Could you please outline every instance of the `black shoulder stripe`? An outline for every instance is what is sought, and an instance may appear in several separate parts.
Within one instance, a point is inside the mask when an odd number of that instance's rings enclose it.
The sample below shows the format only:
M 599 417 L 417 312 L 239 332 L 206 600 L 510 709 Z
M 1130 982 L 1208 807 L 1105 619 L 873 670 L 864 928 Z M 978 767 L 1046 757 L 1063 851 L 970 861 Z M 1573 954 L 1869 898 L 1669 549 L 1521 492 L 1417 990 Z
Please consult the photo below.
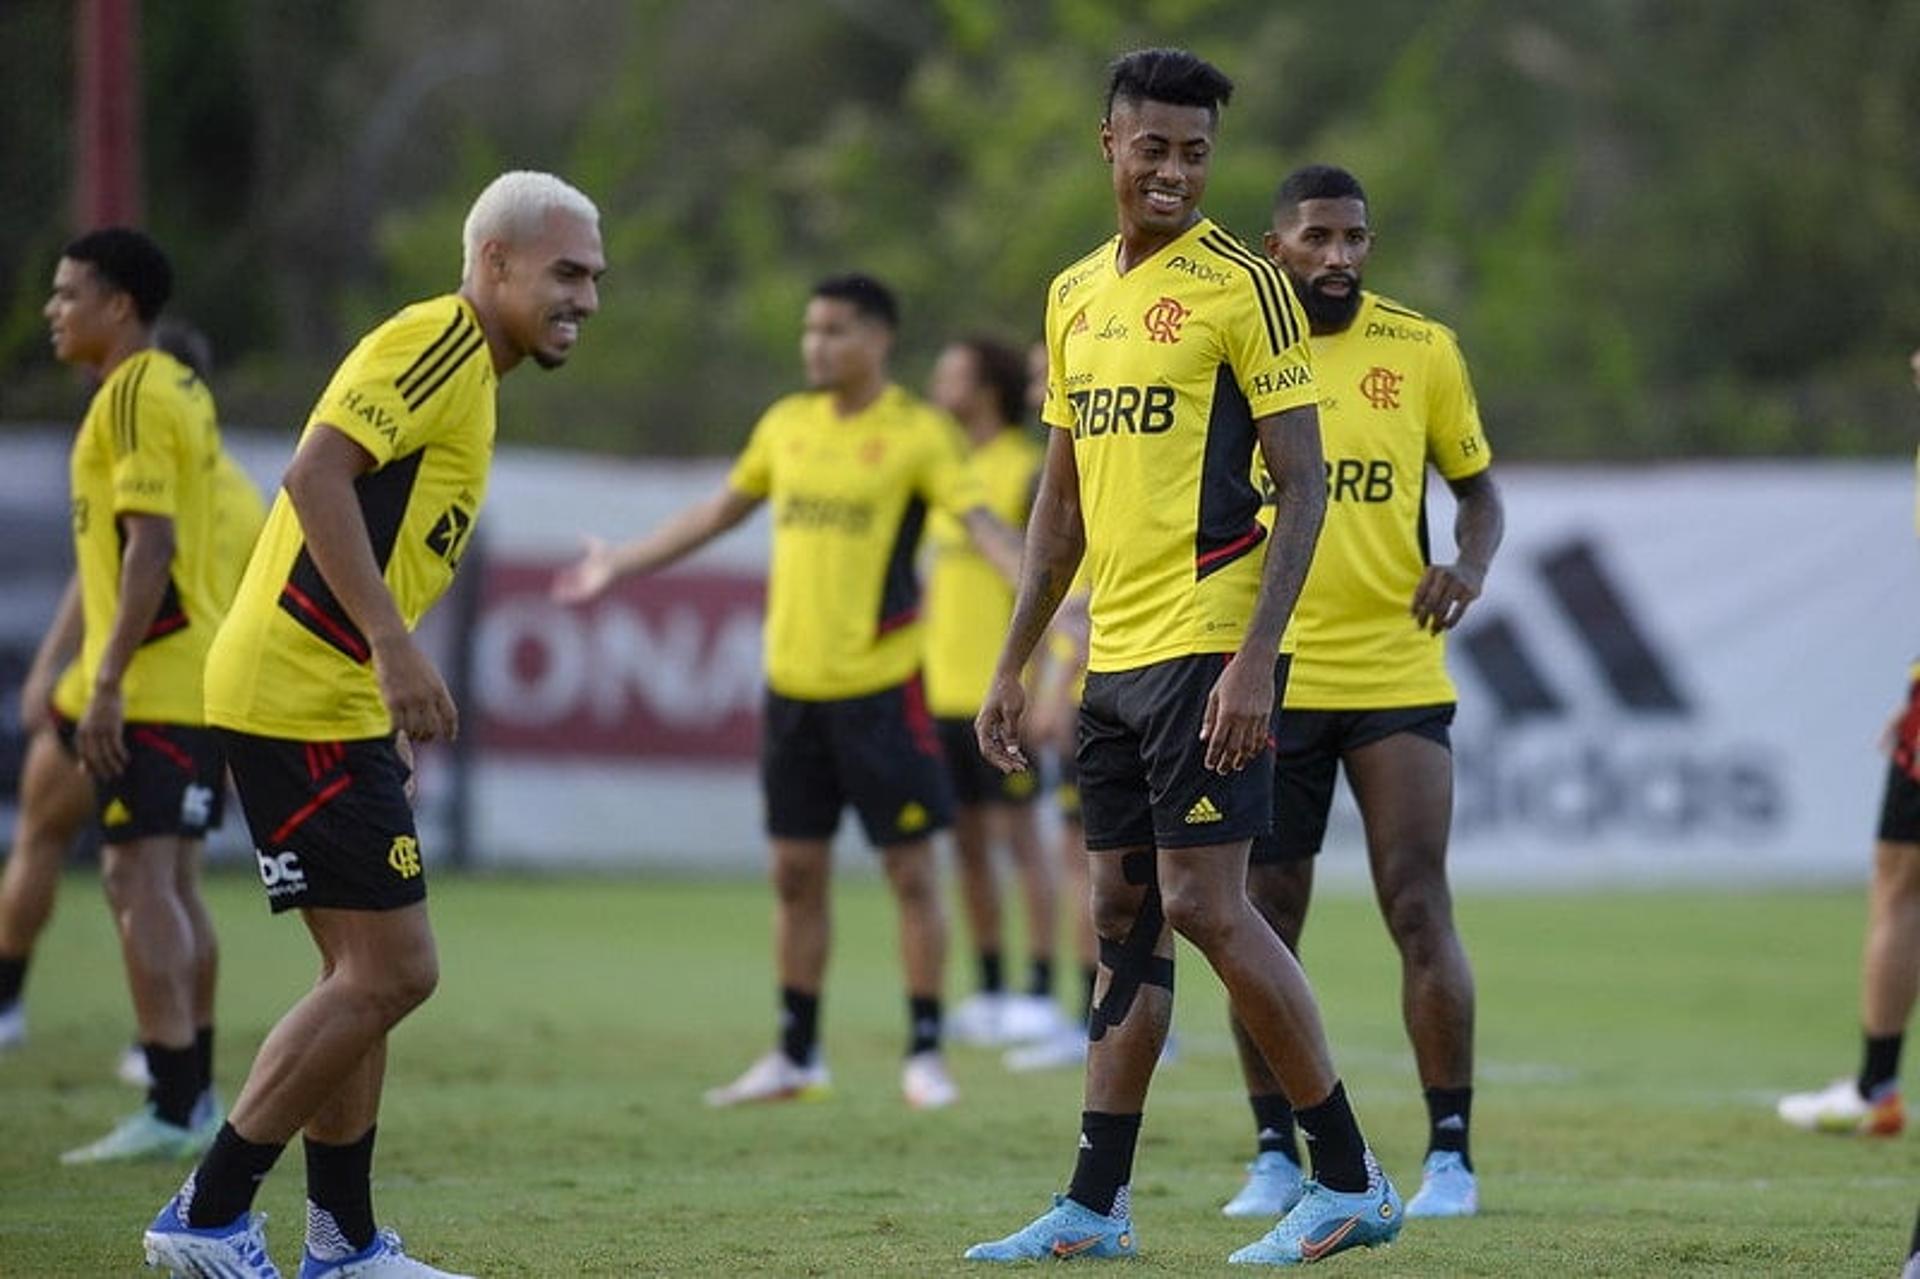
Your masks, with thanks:
M 1202 237 L 1202 244 L 1246 269 L 1252 281 L 1267 327 L 1271 351 L 1276 355 L 1298 342 L 1300 331 L 1288 303 L 1286 289 L 1275 267 L 1229 235 L 1216 230 Z
M 449 356 L 444 358 L 445 367 L 439 371 L 432 381 L 407 394 L 406 400 L 409 410 L 416 413 L 438 389 L 484 345 L 484 336 L 476 327 Z
M 140 386 L 147 369 L 147 361 L 141 360 L 129 373 L 116 393 L 114 405 L 116 441 L 123 455 L 129 455 L 137 449 L 137 418 Z
M 1376 297 L 1375 302 L 1376 310 L 1425 322 L 1429 318 L 1418 312 L 1383 301 Z
M 429 375 L 429 365 L 452 345 L 466 318 L 464 310 L 456 306 L 454 316 L 447 327 L 416 359 L 408 368 L 395 379 L 396 387 L 406 396 Z

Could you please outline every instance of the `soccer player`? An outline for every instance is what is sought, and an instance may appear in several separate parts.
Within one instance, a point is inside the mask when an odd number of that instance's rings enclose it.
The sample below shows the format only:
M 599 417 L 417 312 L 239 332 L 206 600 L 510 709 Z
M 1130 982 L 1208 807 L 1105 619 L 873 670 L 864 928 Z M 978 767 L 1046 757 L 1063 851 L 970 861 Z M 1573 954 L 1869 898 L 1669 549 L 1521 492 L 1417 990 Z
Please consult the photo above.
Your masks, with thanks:
M 556 579 L 556 598 L 575 603 L 594 599 L 619 577 L 664 569 L 740 523 L 765 501 L 772 504 L 772 546 L 764 643 L 767 680 L 760 768 L 775 894 L 775 947 L 780 1006 L 779 1044 L 733 1081 L 705 1094 L 714 1107 L 819 1095 L 831 1082 L 818 1050 L 818 1018 L 829 945 L 830 842 L 845 807 L 851 804 L 881 859 L 899 911 L 909 1024 L 902 1093 L 915 1109 L 948 1106 L 958 1095 L 940 1052 L 942 975 L 947 935 L 930 837 L 950 821 L 951 795 L 920 679 L 922 653 L 915 557 L 928 510 L 945 511 L 1010 578 L 1018 565 L 1018 538 L 993 515 L 964 464 L 957 433 L 946 417 L 890 381 L 888 364 L 899 321 L 895 298 L 879 281 L 854 273 L 816 284 L 804 313 L 801 349 L 809 390 L 780 399 L 763 414 L 722 488 L 645 536 L 617 547 L 590 538 L 585 556 Z
M 1361 812 L 1378 902 L 1402 962 L 1402 1007 L 1430 1117 L 1423 1186 L 1406 1206 L 1407 1216 L 1463 1216 L 1477 1211 L 1477 1189 L 1469 1153 L 1474 997 L 1472 974 L 1455 928 L 1445 864 L 1453 799 L 1449 731 L 1456 696 L 1444 665 L 1443 638 L 1478 596 L 1503 530 L 1503 510 L 1470 382 L 1454 336 L 1446 327 L 1362 287 L 1372 241 L 1367 200 L 1359 182 L 1343 169 L 1314 165 L 1289 174 L 1279 188 L 1264 248 L 1292 283 L 1308 317 L 1327 463 L 1328 515 L 1295 618 L 1299 640 L 1276 737 L 1273 830 L 1253 842 L 1248 895 L 1292 951 L 1298 950 L 1338 770 L 1343 770 Z M 1231 1217 L 1284 1213 L 1303 1191 L 1293 1109 L 1255 1042 L 1237 1022 L 1235 1032 L 1259 1145 L 1244 1188 L 1223 1210 Z M 1457 498 L 1454 563 L 1428 563 L 1424 494 L 1430 464 Z
M 1061 1020 L 1053 1000 L 1053 958 L 1057 909 L 1054 877 L 1034 811 L 1038 788 L 1032 773 L 1001 773 L 981 757 L 972 730 L 1013 605 L 1012 586 L 952 517 L 941 514 L 930 519 L 927 538 L 933 555 L 927 584 L 925 686 L 955 797 L 952 834 L 965 908 L 976 953 L 980 990 L 955 1008 L 948 1025 L 956 1041 L 989 1044 L 1040 1039 L 1054 1031 Z M 968 443 L 967 463 L 994 514 L 1013 527 L 1024 527 L 1043 451 L 1021 427 L 1027 404 L 1028 367 L 1024 353 L 988 338 L 976 337 L 948 344 L 932 371 L 930 399 L 960 423 Z M 999 885 L 993 859 L 994 844 L 1004 841 L 1012 856 L 1023 893 L 1030 965 L 1024 993 L 1006 992 Z
M 1116 201 L 1120 234 L 1056 276 L 1047 293 L 1051 439 L 1029 531 L 1017 608 L 978 728 L 981 750 L 1001 768 L 1023 768 L 1021 673 L 1085 555 L 1091 594 L 1090 660 L 1076 753 L 1103 978 L 1092 1018 L 1078 1161 L 1066 1196 L 1016 1234 L 968 1249 L 969 1259 L 996 1261 L 1135 1253 L 1129 1185 L 1145 1097 L 1171 1016 L 1174 932 L 1198 948 L 1221 978 L 1233 1007 L 1274 1066 L 1314 1142 L 1316 1183 L 1272 1232 L 1232 1256 L 1239 1263 L 1295 1264 L 1391 1239 L 1401 1227 L 1401 1203 L 1368 1149 L 1330 1058 L 1314 997 L 1297 963 L 1249 903 L 1244 890 L 1249 841 L 1271 823 L 1271 735 L 1277 688 L 1285 683 L 1282 637 L 1312 556 L 1326 498 L 1305 322 L 1280 272 L 1201 214 L 1219 114 L 1233 87 L 1217 68 L 1182 50 L 1132 52 L 1114 63 L 1100 135 Z M 1273 533 L 1262 528 L 1250 464 L 1257 445 L 1278 491 Z
M 343 361 L 308 421 L 236 598 L 207 658 L 206 712 L 223 737 L 272 910 L 299 910 L 322 958 L 319 982 L 268 1033 L 232 1110 L 204 1159 L 145 1232 L 147 1262 L 187 1275 L 275 1276 L 259 1217 L 248 1211 L 258 1187 L 295 1133 L 305 1133 L 308 1209 L 302 1276 L 445 1276 L 404 1253 L 396 1233 L 376 1228 L 369 1178 L 390 1030 L 434 991 L 439 971 L 407 783 L 406 742 L 451 739 L 458 715 L 443 680 L 411 631 L 450 583 L 484 499 L 494 438 L 497 380 L 528 357 L 547 369 L 564 364 L 598 303 L 596 283 L 604 267 L 596 207 L 581 193 L 549 174 L 517 172 L 501 175 L 478 196 L 466 219 L 460 290 L 408 307 L 372 330 Z
M 219 611 L 211 598 L 212 471 L 220 446 L 212 398 L 192 372 L 150 345 L 151 328 L 171 293 L 171 267 L 159 247 L 141 232 L 110 227 L 81 236 L 62 251 L 46 310 L 56 358 L 92 373 L 99 385 L 73 444 L 70 468 L 80 643 L 78 685 L 67 683 L 63 698 L 80 712 L 73 731 L 74 750 L 90 775 L 103 844 L 103 881 L 122 947 L 140 1040 L 150 1074 L 147 1105 L 98 1140 L 62 1155 L 70 1163 L 188 1155 L 203 1147 L 212 1130 L 194 1128 L 195 1106 L 211 1086 L 211 1026 L 196 1025 L 194 920 L 206 916 L 186 869 L 209 820 L 219 756 L 201 706 L 201 667 Z M 71 637 L 71 613 L 64 610 L 56 638 Z M 31 898 L 35 875 L 23 865 L 24 886 Z
M 1890 754 L 1869 893 L 1869 918 L 1862 963 L 1862 1052 L 1859 1072 L 1819 1090 L 1785 1096 L 1777 1103 L 1777 1113 L 1787 1123 L 1806 1130 L 1874 1136 L 1897 1136 L 1905 1126 L 1906 1114 L 1899 1088 L 1899 1068 L 1906 1028 L 1920 993 L 1920 660 L 1910 671 L 1906 705 L 1894 714 L 1883 737 Z M 1909 360 L 1916 387 L 1920 390 L 1920 349 Z

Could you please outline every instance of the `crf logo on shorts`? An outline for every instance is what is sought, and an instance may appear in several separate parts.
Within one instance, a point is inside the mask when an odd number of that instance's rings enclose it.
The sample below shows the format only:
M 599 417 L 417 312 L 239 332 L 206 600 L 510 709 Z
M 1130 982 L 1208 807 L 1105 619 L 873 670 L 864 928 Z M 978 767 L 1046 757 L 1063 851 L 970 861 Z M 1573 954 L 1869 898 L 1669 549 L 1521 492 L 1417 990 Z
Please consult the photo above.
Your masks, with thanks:
M 271 854 L 255 850 L 261 880 L 270 898 L 298 894 L 307 890 L 306 876 L 295 852 Z

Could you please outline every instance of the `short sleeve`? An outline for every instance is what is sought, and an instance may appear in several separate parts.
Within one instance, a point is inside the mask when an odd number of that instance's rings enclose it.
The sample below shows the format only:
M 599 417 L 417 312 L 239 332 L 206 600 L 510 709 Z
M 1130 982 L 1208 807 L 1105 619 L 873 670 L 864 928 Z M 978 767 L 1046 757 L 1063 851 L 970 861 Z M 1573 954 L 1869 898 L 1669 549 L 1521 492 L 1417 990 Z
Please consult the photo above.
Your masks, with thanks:
M 727 486 L 734 491 L 753 499 L 766 499 L 771 493 L 774 449 L 772 439 L 778 404 L 764 413 L 754 428 L 745 447 L 736 459 L 727 477 Z
M 1445 479 L 1453 480 L 1465 479 L 1487 468 L 1492 462 L 1491 450 L 1483 430 L 1470 378 L 1456 341 L 1448 331 L 1436 326 L 1436 338 L 1429 371 L 1427 417 L 1428 428 L 1427 449 L 1429 458 Z
M 429 303 L 407 309 L 367 335 L 339 367 L 314 410 L 310 423 L 323 423 L 349 436 L 383 466 L 394 458 L 411 454 L 430 442 L 444 415 L 437 411 L 450 399 L 441 393 L 457 372 L 475 357 L 484 359 L 484 333 L 464 307 L 450 300 L 444 304 Z
M 1245 262 L 1245 280 L 1220 299 L 1225 310 L 1221 342 L 1238 384 L 1255 419 L 1318 402 L 1306 319 L 1285 276 L 1263 258 Z
M 1058 302 L 1059 290 L 1050 288 L 1045 312 L 1044 341 L 1047 357 L 1046 392 L 1041 414 L 1042 422 L 1051 427 L 1071 430 L 1074 424 L 1072 406 L 1066 395 L 1064 349 L 1065 322 Z
M 185 427 L 179 398 L 165 393 L 166 370 L 148 363 L 130 373 L 128 383 L 109 394 L 107 431 L 112 457 L 113 506 L 115 514 L 134 513 L 174 517 L 180 497 L 181 468 L 185 463 Z

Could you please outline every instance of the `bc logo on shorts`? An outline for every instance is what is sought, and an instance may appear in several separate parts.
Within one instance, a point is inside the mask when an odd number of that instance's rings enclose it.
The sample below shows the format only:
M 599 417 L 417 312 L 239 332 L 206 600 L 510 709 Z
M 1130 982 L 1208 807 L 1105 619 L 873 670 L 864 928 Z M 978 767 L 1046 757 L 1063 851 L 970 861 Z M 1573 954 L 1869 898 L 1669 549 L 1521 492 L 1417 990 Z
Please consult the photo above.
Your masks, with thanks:
M 295 852 L 269 854 L 255 850 L 261 880 L 270 899 L 294 895 L 305 892 L 307 887 L 306 875 Z
M 422 866 L 416 839 L 411 836 L 401 835 L 394 838 L 387 860 L 390 867 L 403 879 L 411 879 L 421 874 Z

